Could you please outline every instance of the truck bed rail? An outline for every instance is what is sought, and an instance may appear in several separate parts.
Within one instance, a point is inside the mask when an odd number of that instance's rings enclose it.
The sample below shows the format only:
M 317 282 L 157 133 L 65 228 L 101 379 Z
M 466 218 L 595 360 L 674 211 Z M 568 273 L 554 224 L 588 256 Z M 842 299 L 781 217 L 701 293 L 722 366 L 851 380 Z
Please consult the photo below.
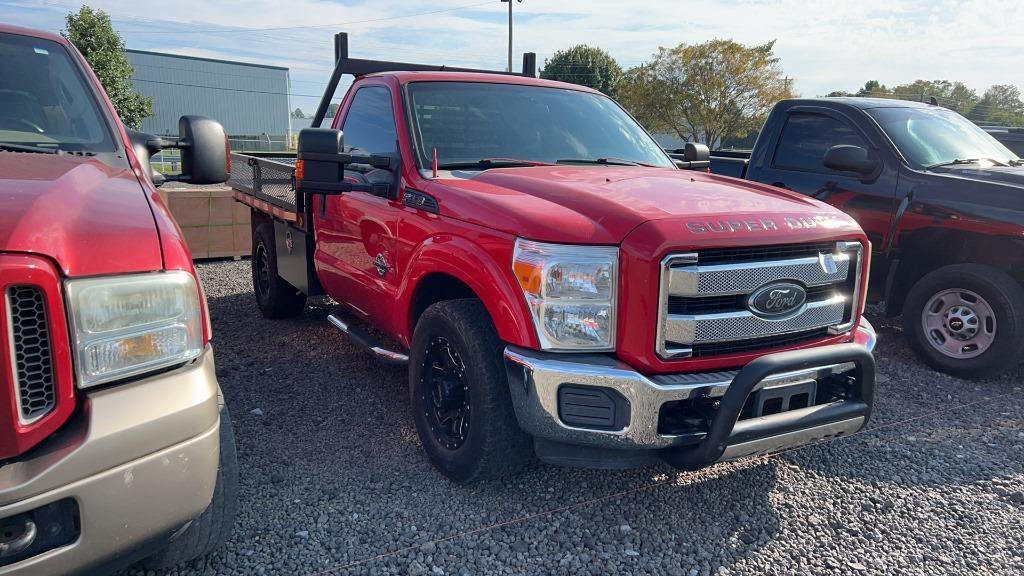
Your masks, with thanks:
M 305 228 L 304 215 L 305 209 L 304 195 L 296 191 L 294 173 L 296 159 L 294 155 L 279 154 L 260 156 L 236 153 L 232 153 L 232 167 L 228 184 L 234 191 L 234 198 L 240 202 L 282 220 L 296 224 L 300 228 Z

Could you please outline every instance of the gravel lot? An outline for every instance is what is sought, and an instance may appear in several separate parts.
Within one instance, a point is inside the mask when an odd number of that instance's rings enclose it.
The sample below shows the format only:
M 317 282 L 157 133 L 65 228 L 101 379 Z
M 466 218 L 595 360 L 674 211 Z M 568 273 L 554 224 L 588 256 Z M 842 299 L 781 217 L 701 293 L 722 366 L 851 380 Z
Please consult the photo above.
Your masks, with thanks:
M 1024 574 L 1024 391 L 1020 372 L 985 382 L 968 382 L 931 372 L 912 356 L 896 326 L 876 318 L 879 336 L 877 408 L 869 429 L 857 435 L 769 457 L 721 465 L 696 473 L 678 473 L 667 467 L 616 472 L 561 469 L 539 464 L 515 479 L 464 487 L 449 484 L 424 458 L 408 411 L 406 372 L 377 364 L 325 323 L 331 302 L 315 302 L 300 320 L 273 322 L 261 319 L 251 293 L 248 261 L 211 263 L 200 266 L 212 313 L 219 377 L 233 415 L 241 468 L 240 513 L 232 540 L 213 556 L 172 574 L 728 574 Z

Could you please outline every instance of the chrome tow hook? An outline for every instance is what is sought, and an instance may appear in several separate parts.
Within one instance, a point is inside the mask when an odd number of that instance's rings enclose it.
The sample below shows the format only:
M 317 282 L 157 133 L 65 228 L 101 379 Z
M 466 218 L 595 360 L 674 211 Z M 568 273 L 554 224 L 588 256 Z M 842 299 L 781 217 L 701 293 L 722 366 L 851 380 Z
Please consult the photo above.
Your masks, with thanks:
M 27 518 L 19 520 L 13 518 L 3 522 L 2 526 L 0 526 L 0 558 L 5 558 L 17 555 L 23 552 L 31 546 L 35 540 L 37 535 L 37 528 L 35 522 Z

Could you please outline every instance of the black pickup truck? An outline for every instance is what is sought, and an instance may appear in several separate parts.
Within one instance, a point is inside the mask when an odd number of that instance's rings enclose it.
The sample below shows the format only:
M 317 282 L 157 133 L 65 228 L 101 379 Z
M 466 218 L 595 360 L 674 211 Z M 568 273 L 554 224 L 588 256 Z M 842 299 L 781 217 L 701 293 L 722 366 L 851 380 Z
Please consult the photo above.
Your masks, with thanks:
M 994 137 L 953 111 L 935 105 L 885 99 L 843 97 L 785 100 L 774 106 L 751 152 L 724 151 L 711 154 L 711 172 L 763 182 L 811 196 L 845 210 L 861 224 L 873 246 L 868 300 L 884 302 L 887 315 L 902 315 L 905 333 L 914 351 L 934 368 L 963 378 L 981 378 L 999 373 L 1020 364 L 1024 346 L 1024 161 Z

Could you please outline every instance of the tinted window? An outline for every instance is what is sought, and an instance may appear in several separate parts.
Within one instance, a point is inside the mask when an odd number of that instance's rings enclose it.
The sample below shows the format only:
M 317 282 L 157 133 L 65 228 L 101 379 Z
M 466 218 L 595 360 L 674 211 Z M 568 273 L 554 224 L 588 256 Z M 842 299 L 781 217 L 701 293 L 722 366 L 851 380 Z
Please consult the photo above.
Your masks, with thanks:
M 81 70 L 63 46 L 50 40 L 8 33 L 0 33 L 0 142 L 70 151 L 109 152 L 117 150 L 109 128 L 99 107 L 96 97 Z
M 855 145 L 867 148 L 865 141 L 848 125 L 831 117 L 817 114 L 804 114 L 799 113 L 790 115 L 783 130 L 776 152 L 773 164 L 775 167 L 822 172 L 834 172 L 824 166 L 824 155 L 832 147 L 838 145 Z
M 883 130 L 912 165 L 922 167 L 938 165 L 956 160 L 987 159 L 1003 162 L 1016 159 L 1016 155 L 983 130 L 962 116 L 947 109 L 935 107 L 896 107 L 868 109 L 868 114 L 873 117 Z
M 654 140 L 612 100 L 602 95 L 561 88 L 480 82 L 413 82 L 408 89 L 414 116 L 414 126 L 422 165 L 428 166 L 436 148 L 440 165 L 472 162 L 486 158 L 509 158 L 545 162 L 569 159 L 617 158 L 660 166 L 671 167 L 670 161 Z
M 358 90 L 343 124 L 344 141 L 346 148 L 357 148 L 366 153 L 381 154 L 390 154 L 397 151 L 395 120 L 390 91 L 382 86 L 368 86 Z

